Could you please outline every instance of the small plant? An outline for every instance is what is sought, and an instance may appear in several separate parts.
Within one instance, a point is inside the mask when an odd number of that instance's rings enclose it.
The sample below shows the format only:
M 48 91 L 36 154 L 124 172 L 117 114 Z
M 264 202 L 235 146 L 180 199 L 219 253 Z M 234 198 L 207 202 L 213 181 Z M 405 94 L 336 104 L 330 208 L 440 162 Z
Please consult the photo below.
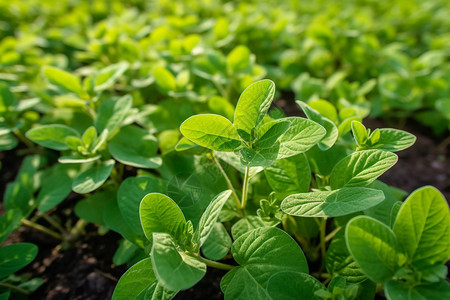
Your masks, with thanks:
M 185 218 L 185 214 L 194 215 L 175 192 L 177 202 L 159 192 L 146 194 L 138 206 L 135 199 L 127 199 L 128 207 L 126 215 L 140 217 L 140 222 L 133 221 L 132 231 L 144 233 L 146 239 L 143 243 L 144 258 L 131 267 L 120 279 L 113 296 L 114 300 L 135 298 L 170 299 L 179 291 L 194 286 L 205 274 L 208 266 L 230 271 L 221 279 L 221 289 L 227 299 L 372 299 L 377 291 L 376 284 L 383 284 L 387 299 L 402 299 L 410 294 L 424 295 L 425 299 L 440 299 L 449 292 L 450 286 L 445 280 L 446 269 L 443 264 L 450 258 L 450 214 L 445 200 L 437 190 L 427 187 L 414 192 L 402 206 L 400 199 L 405 195 L 377 180 L 379 176 L 395 164 L 398 158 L 394 152 L 410 147 L 416 139 L 412 134 L 392 129 L 377 129 L 371 133 L 358 121 L 330 119 L 320 114 L 320 110 L 330 113 L 329 104 L 316 103 L 316 110 L 304 102 L 298 102 L 308 118 L 292 117 L 271 118 L 267 114 L 275 92 L 274 82 L 263 79 L 251 85 L 241 94 L 235 110 L 233 122 L 220 115 L 204 114 L 192 116 L 181 124 L 180 131 L 184 136 L 176 146 L 177 151 L 190 157 L 206 157 L 224 179 L 228 188 L 213 198 L 200 217 Z

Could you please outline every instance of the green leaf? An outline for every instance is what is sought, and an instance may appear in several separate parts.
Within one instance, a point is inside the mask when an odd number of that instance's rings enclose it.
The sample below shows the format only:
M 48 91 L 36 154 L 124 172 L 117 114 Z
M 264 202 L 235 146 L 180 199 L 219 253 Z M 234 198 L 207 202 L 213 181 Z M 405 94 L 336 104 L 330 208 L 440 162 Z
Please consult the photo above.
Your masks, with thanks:
M 44 125 L 37 127 L 33 128 L 26 132 L 26 137 L 28 138 L 37 144 L 55 150 L 65 150 L 69 149 L 65 143 L 65 139 L 69 136 L 79 137 L 78 132 L 71 128 L 65 125 L 57 124 L 53 124 L 51 125 Z
M 326 133 L 319 142 L 318 147 L 322 150 L 327 150 L 332 147 L 335 143 L 339 135 L 338 129 L 334 123 L 329 119 L 323 116 L 317 111 L 309 106 L 305 103 L 301 101 L 295 101 L 300 107 L 309 119 L 317 123 L 325 128 Z
M 388 300 L 441 300 L 450 298 L 450 284 L 446 280 L 442 280 L 437 283 L 422 284 L 413 286 L 407 286 L 409 284 L 398 281 L 388 280 L 385 285 L 384 291 Z
M 18 141 L 13 134 L 9 133 L 5 134 L 0 135 L 0 151 L 5 151 L 13 149 L 18 146 Z
M 190 117 L 181 124 L 180 129 L 181 133 L 187 138 L 198 145 L 217 151 L 232 151 L 241 144 L 238 133 L 232 123 L 223 116 L 211 114 L 201 114 Z
M 141 224 L 139 214 L 139 209 L 141 201 L 144 197 L 146 195 L 152 192 L 165 193 L 167 192 L 167 184 L 159 179 L 146 176 L 140 176 L 138 177 L 130 177 L 125 179 L 121 184 L 117 192 L 117 200 L 120 211 L 124 218 L 131 228 L 134 231 L 138 234 L 143 234 L 143 230 Z
M 143 230 L 147 239 L 151 240 L 153 233 L 166 233 L 174 237 L 176 241 L 180 241 L 184 236 L 184 231 L 186 224 L 185 218 L 181 210 L 173 200 L 167 196 L 159 193 L 150 193 L 143 198 L 140 205 L 140 218 Z
M 399 151 L 406 149 L 410 147 L 415 143 L 416 139 L 414 135 L 402 130 L 386 128 L 381 128 L 383 129 L 379 129 L 380 135 L 378 142 L 374 146 L 374 148 L 386 151 L 394 152 Z
M 271 148 L 276 141 L 280 138 L 281 135 L 287 131 L 290 125 L 289 121 L 281 119 L 275 120 L 264 124 L 258 127 L 256 133 L 257 139 L 253 144 L 254 148 L 259 149 L 264 149 Z
M 290 194 L 301 192 L 307 192 L 309 189 L 311 178 L 311 172 L 307 158 L 304 154 L 298 154 L 298 155 L 282 159 L 278 159 L 271 165 L 266 167 L 264 170 L 267 180 L 271 187 L 280 197 L 280 199 L 285 197 Z
M 156 156 L 158 149 L 157 139 L 145 130 L 133 125 L 129 125 L 120 129 L 119 133 L 109 142 L 108 148 L 112 156 L 118 161 L 124 164 L 139 168 L 156 168 L 160 167 L 162 163 L 162 159 Z
M 158 66 L 153 69 L 153 75 L 155 78 L 156 82 L 161 89 L 165 92 L 175 91 L 176 89 L 176 83 L 174 75 L 164 67 Z
M 0 244 L 1 244 L 6 240 L 10 233 L 17 229 L 20 225 L 22 216 L 21 212 L 17 209 L 10 209 L 0 216 Z
M 261 217 L 253 215 L 250 215 L 243 218 L 242 218 L 232 225 L 231 232 L 234 240 L 238 239 L 239 237 L 248 232 L 255 229 L 267 226 L 265 222 L 261 219 Z
M 330 184 L 332 189 L 337 189 L 343 187 L 350 187 L 365 186 L 370 184 L 397 162 L 398 158 L 394 153 L 377 150 L 361 150 L 353 153 L 344 158 L 335 165 L 330 176 Z
M 401 253 L 399 244 L 393 231 L 386 225 L 372 218 L 364 216 L 359 216 L 352 219 L 347 225 L 345 234 L 348 249 L 359 266 L 370 279 L 378 283 L 382 283 L 394 276 L 398 269 L 405 261 L 405 256 Z
M 247 47 L 243 45 L 239 45 L 232 50 L 227 57 L 227 70 L 230 75 L 244 70 L 250 67 L 250 60 L 251 53 L 250 51 Z
M 271 165 L 277 158 L 279 149 L 279 143 L 275 143 L 271 148 L 256 150 L 248 148 L 245 146 L 242 147 L 239 152 L 241 157 L 241 164 L 247 167 L 263 167 Z
M 270 299 L 277 300 L 284 300 L 315 299 L 315 292 L 319 290 L 325 289 L 325 287 L 316 279 L 308 274 L 296 272 L 281 272 L 272 276 L 269 280 L 267 285 L 267 289 Z
M 351 124 L 352 132 L 356 142 L 359 147 L 364 147 L 368 139 L 368 135 L 366 127 L 360 122 L 358 121 L 353 121 Z
M 159 282 L 165 287 L 172 290 L 183 290 L 191 287 L 201 280 L 206 273 L 206 265 L 195 257 L 190 256 L 178 248 L 173 238 L 168 233 L 161 233 L 153 232 L 153 245 L 151 253 L 151 258 L 154 271 Z
M 270 80 L 262 80 L 254 83 L 246 88 L 241 95 L 236 106 L 234 117 L 234 125 L 239 135 L 244 141 L 249 142 L 251 141 L 252 133 L 253 129 L 257 127 L 261 123 L 271 104 L 275 93 L 275 84 Z
M 113 86 L 123 73 L 128 69 L 129 65 L 127 62 L 119 62 L 121 63 L 114 64 L 102 69 L 96 74 L 94 82 L 95 85 L 94 90 L 96 92 L 100 92 L 105 90 Z
M 21 269 L 33 261 L 36 256 L 38 252 L 38 248 L 36 245 L 29 243 L 18 243 L 5 246 L 0 248 L 0 280 L 12 274 Z
M 6 210 L 16 209 L 20 210 L 23 216 L 27 216 L 34 208 L 33 203 L 34 205 L 33 197 L 30 189 L 25 186 L 19 182 L 15 181 L 7 185 L 3 200 L 3 205 Z
M 274 227 L 262 227 L 246 233 L 238 238 L 234 243 L 232 247 L 232 253 L 235 260 L 240 266 L 234 268 L 223 277 L 221 281 L 221 288 L 225 295 L 225 299 L 271 299 L 267 289 L 268 282 L 271 276 L 280 272 L 297 272 L 308 273 L 308 268 L 306 260 L 302 251 L 298 245 L 286 232 Z
M 219 260 L 224 258 L 229 251 L 232 245 L 232 240 L 223 224 L 219 222 L 216 222 L 213 227 L 208 237 L 204 242 L 201 249 L 204 256 L 210 259 L 215 260 Z
M 338 122 L 338 116 L 337 111 L 334 105 L 329 102 L 325 100 L 319 99 L 315 99 L 317 100 L 312 100 L 307 103 L 310 107 L 318 112 L 324 117 L 334 122 Z
M 287 117 L 280 120 L 288 120 L 291 124 L 289 128 L 279 140 L 280 144 L 280 147 L 278 155 L 278 159 L 281 159 L 293 156 L 307 151 L 316 144 L 325 136 L 326 132 L 325 128 L 313 121 L 304 118 L 296 117 Z
M 330 191 L 319 191 L 307 193 L 292 194 L 284 199 L 280 207 L 285 213 L 296 216 L 311 217 L 334 217 L 343 216 L 363 210 L 376 205 L 385 199 L 382 191 L 367 188 L 357 187 L 352 188 L 346 188 Z
M 205 211 L 202 215 L 200 219 L 198 228 L 199 232 L 199 236 L 200 246 L 205 242 L 212 230 L 214 225 L 215 224 L 224 205 L 228 199 L 232 192 L 231 190 L 226 190 L 216 196 L 211 202 L 208 206 Z
M 423 268 L 435 264 L 444 263 L 450 259 L 450 217 L 448 204 L 444 197 L 438 190 L 431 186 L 427 186 L 414 191 L 403 204 L 397 216 L 393 229 L 399 241 L 406 253 L 410 262 L 418 268 Z
M 10 110 L 11 107 L 16 105 L 18 101 L 17 100 L 14 95 L 10 90 L 10 88 L 6 85 L 2 83 L 0 83 L 0 113 Z
M 95 190 L 101 186 L 108 178 L 115 164 L 114 160 L 107 160 L 109 161 L 104 161 L 85 171 L 77 175 L 74 179 L 72 183 L 72 190 L 77 193 L 82 194 L 89 193 Z
M 106 128 L 110 132 L 117 128 L 121 126 L 125 119 L 132 106 L 133 98 L 128 94 L 124 96 L 117 99 L 113 98 L 108 98 L 103 101 L 102 102 L 99 107 L 97 117 L 94 124 L 98 132 L 103 132 Z
M 92 223 L 100 225 L 105 225 L 104 221 L 103 216 L 104 211 L 108 202 L 115 196 L 113 192 L 109 191 L 104 191 L 96 193 L 91 196 L 81 200 L 76 203 L 74 210 L 75 214 L 80 218 Z
M 45 212 L 53 208 L 63 201 L 70 194 L 72 190 L 72 179 L 68 176 L 64 170 L 54 168 L 53 173 L 48 177 L 44 181 L 37 197 L 37 201 L 38 205 L 37 209 L 42 212 Z
M 328 248 L 326 255 L 325 262 L 325 266 L 327 270 L 333 277 L 337 276 L 341 276 L 345 278 L 348 283 L 359 283 L 367 279 L 364 273 L 360 268 L 351 255 L 347 248 L 345 237 L 345 230 L 341 229 L 335 236 L 331 242 Z
M 171 299 L 169 298 L 157 298 L 149 297 L 153 293 L 146 294 L 147 290 L 148 289 L 152 288 L 154 294 L 157 290 L 161 289 L 165 290 L 164 292 L 173 294 L 173 296 L 177 293 L 166 289 L 159 284 L 153 270 L 152 263 L 150 258 L 147 258 L 140 261 L 134 265 L 123 274 L 116 286 L 111 300 L 123 300 L 136 299 L 141 293 L 145 293 L 146 296 L 145 299 Z
M 79 95 L 83 95 L 84 91 L 79 78 L 67 72 L 47 65 L 44 69 L 44 74 L 48 80 L 51 84 L 56 86 L 65 92 L 72 92 Z

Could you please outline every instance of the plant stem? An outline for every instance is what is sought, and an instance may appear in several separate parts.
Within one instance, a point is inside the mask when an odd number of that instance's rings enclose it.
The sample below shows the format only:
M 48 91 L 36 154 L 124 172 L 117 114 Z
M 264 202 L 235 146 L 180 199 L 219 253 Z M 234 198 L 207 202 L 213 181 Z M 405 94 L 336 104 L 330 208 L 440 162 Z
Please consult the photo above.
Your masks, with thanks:
M 18 287 L 4 282 L 0 282 L 0 287 L 4 287 L 15 291 L 25 295 L 29 295 L 32 294 L 28 291 Z
M 30 221 L 26 219 L 22 219 L 21 222 L 24 225 L 33 228 L 37 230 L 45 233 L 57 239 L 62 240 L 63 240 L 63 236 L 60 234 L 41 225 Z
M 250 167 L 246 167 L 245 170 L 244 180 L 243 184 L 242 195 L 242 201 L 241 206 L 242 210 L 244 210 L 246 206 L 247 202 L 248 191 L 249 175 Z
M 339 226 L 336 228 L 330 233 L 325 237 L 325 242 L 329 242 L 339 231 L 339 230 L 343 227 Z
M 207 259 L 200 256 L 197 256 L 198 259 L 206 264 L 207 266 L 212 267 L 219 269 L 226 270 L 230 270 L 234 268 L 235 266 L 218 262 Z
M 320 233 L 320 245 L 321 255 L 322 259 L 324 259 L 326 252 L 326 224 L 327 218 L 323 218 L 323 220 L 318 220 L 318 222 Z
M 232 191 L 233 199 L 238 209 L 241 209 L 241 204 L 238 196 L 228 176 L 222 167 L 220 163 L 214 154 L 214 152 L 212 156 L 213 158 L 215 163 L 224 177 L 227 183 L 228 188 Z
M 62 226 L 55 220 L 53 218 L 46 214 L 41 212 L 37 212 L 37 215 L 44 218 L 45 220 L 60 232 L 63 234 L 67 233 L 66 232 Z
M 22 142 L 29 148 L 33 150 L 36 148 L 34 143 L 32 142 L 17 129 L 14 129 L 13 132 L 18 139 Z

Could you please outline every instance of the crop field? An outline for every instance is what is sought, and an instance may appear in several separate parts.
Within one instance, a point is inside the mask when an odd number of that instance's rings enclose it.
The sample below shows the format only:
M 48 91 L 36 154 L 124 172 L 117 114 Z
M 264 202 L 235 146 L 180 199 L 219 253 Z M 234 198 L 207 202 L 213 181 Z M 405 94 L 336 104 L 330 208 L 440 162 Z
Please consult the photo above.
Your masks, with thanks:
M 189 0 L 178 1 L 158 0 L 0 0 L 0 300 L 104 300 L 234 299 L 263 300 L 307 299 L 318 300 L 450 300 L 449 266 L 450 254 L 450 8 L 449 0 L 237 1 Z

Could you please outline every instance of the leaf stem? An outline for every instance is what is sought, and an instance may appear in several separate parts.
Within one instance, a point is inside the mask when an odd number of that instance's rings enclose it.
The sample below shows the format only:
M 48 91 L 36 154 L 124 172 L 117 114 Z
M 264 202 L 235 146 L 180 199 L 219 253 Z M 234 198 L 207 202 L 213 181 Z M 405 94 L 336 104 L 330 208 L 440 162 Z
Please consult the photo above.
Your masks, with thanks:
M 30 149 L 35 150 L 36 147 L 34 143 L 31 141 L 17 129 L 14 129 L 13 131 L 14 135 Z
M 207 259 L 200 256 L 197 256 L 198 259 L 206 264 L 207 266 L 212 267 L 219 269 L 226 270 L 230 270 L 234 268 L 235 266 L 218 262 Z
M 317 221 L 319 226 L 320 234 L 320 246 L 322 261 L 325 257 L 326 251 L 326 224 L 327 218 L 323 218 L 323 220 L 320 220 L 316 218 Z
M 329 242 L 340 230 L 341 228 L 342 230 L 342 226 L 339 226 L 332 231 L 332 232 L 327 235 L 326 234 L 325 241 L 325 242 Z
M 24 225 L 32 228 L 47 234 L 57 239 L 62 240 L 63 240 L 63 236 L 60 234 L 41 225 L 30 221 L 26 219 L 22 219 L 21 222 Z
M 41 212 L 37 212 L 37 216 L 40 217 L 44 218 L 45 220 L 60 232 L 60 233 L 65 234 L 66 232 L 62 226 L 54 219 L 45 213 Z
M 242 194 L 242 198 L 241 209 L 244 210 L 246 206 L 247 202 L 248 191 L 249 175 L 250 167 L 246 167 L 245 170 L 244 180 L 243 185 Z
M 28 291 L 24 289 L 18 287 L 11 284 L 9 284 L 4 282 L 0 282 L 0 287 L 2 287 L 10 289 L 25 295 L 29 295 L 32 294 Z
M 215 163 L 224 177 L 227 183 L 228 188 L 232 191 L 233 199 L 238 209 L 241 209 L 241 205 L 240 200 L 233 186 L 231 181 L 219 162 L 214 153 L 213 154 L 212 156 Z

